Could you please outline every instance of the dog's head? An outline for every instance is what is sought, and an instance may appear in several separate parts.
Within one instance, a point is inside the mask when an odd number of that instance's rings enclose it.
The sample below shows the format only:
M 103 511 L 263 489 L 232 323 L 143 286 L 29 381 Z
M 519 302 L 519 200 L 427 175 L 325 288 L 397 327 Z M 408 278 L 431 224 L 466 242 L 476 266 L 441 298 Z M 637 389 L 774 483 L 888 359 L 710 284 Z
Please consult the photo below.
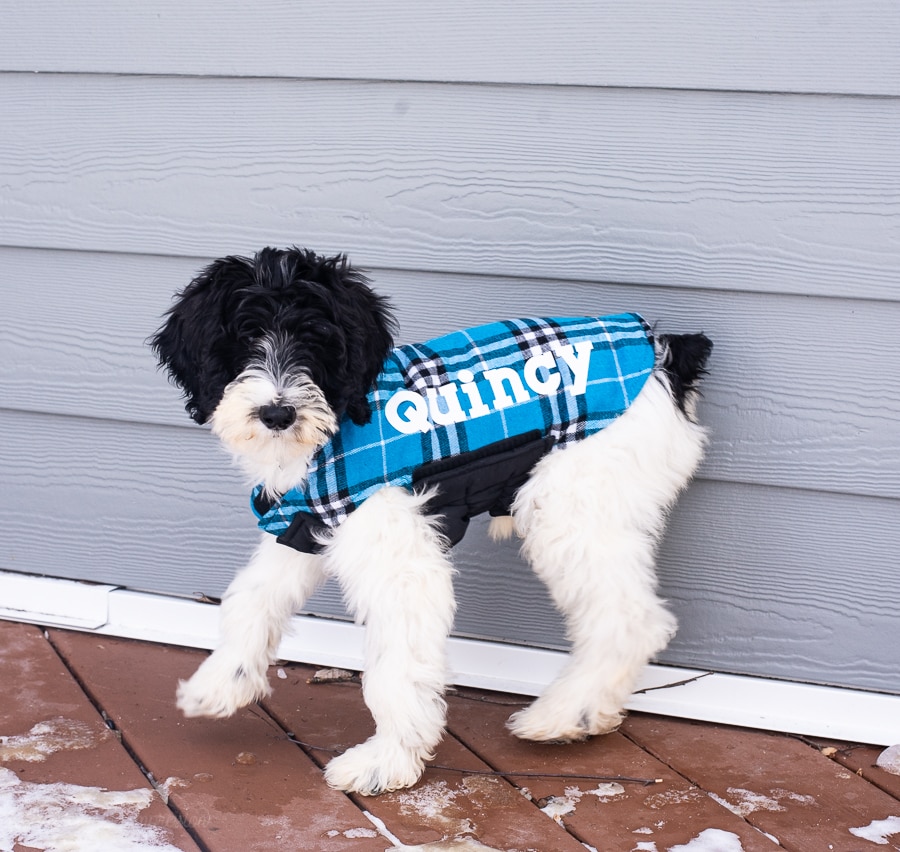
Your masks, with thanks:
M 345 414 L 358 425 L 369 421 L 371 413 L 366 397 L 392 345 L 393 320 L 386 301 L 371 290 L 365 277 L 349 265 L 345 257 L 323 258 L 307 250 L 265 248 L 253 258 L 227 257 L 211 263 L 178 295 L 166 321 L 150 341 L 159 361 L 186 396 L 185 409 L 198 424 L 210 422 L 215 434 L 253 469 L 265 470 L 307 459 L 314 449 L 327 441 Z

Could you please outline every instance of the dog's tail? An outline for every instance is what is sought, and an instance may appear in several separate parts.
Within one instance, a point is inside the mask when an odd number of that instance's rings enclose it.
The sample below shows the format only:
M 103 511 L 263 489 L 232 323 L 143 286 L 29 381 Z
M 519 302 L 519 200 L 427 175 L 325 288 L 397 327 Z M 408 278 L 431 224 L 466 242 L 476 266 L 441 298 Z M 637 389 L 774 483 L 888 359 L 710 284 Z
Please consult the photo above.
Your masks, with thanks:
M 679 335 L 661 335 L 657 338 L 659 345 L 658 365 L 668 378 L 674 401 L 685 414 L 692 417 L 694 404 L 699 393 L 699 381 L 707 373 L 706 364 L 713 347 L 712 341 L 702 333 Z

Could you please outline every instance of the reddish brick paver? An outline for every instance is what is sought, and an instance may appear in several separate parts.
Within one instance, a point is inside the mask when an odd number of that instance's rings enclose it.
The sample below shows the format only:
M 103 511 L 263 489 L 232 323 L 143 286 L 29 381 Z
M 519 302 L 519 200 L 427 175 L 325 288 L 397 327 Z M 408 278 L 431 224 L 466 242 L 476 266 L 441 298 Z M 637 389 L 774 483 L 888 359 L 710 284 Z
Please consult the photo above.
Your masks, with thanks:
M 830 756 L 838 763 L 863 778 L 882 789 L 896 799 L 900 799 L 900 775 L 889 773 L 877 765 L 877 761 L 883 749 L 871 746 L 821 740 L 814 744 L 826 754 Z
M 564 778 L 510 777 L 526 787 L 539 802 L 552 805 L 568 829 L 586 844 L 610 852 L 632 852 L 640 841 L 654 843 L 658 851 L 689 842 L 701 832 L 711 828 L 729 832 L 739 838 L 745 852 L 771 852 L 779 847 L 742 819 L 723 808 L 698 787 L 617 732 L 582 743 L 559 745 L 529 744 L 503 734 L 503 724 L 513 707 L 505 706 L 509 699 L 501 699 L 501 703 L 472 703 L 479 694 L 466 690 L 451 700 L 450 728 L 471 748 L 504 772 L 552 772 Z M 605 782 L 585 777 L 605 775 L 660 780 L 649 786 L 627 781 Z
M 331 755 L 369 737 L 373 727 L 357 682 L 309 683 L 315 669 L 295 663 L 272 672 L 273 696 L 227 720 L 186 720 L 174 709 L 174 688 L 203 660 L 204 653 L 185 649 L 0 622 L 0 816 L 11 813 L 14 826 L 0 824 L 0 842 L 12 830 L 13 852 L 59 848 L 30 825 L 40 818 L 32 803 L 51 790 L 67 792 L 66 807 L 78 808 L 79 791 L 95 788 L 87 816 L 142 834 L 139 849 L 193 852 L 283 852 L 299 850 L 491 850 L 553 852 L 754 852 L 782 848 L 799 852 L 860 852 L 900 848 L 900 779 L 874 765 L 879 749 L 634 714 L 616 734 L 564 746 L 536 745 L 514 740 L 503 727 L 507 716 L 521 704 L 515 697 L 464 689 L 451 693 L 448 732 L 424 778 L 413 789 L 371 798 L 344 795 L 325 786 L 321 768 Z M 66 827 L 64 807 L 57 821 L 73 852 L 94 852 L 90 837 Z M 101 808 L 104 793 L 125 796 L 118 807 Z
M 139 761 L 168 792 L 170 801 L 206 848 L 220 852 L 267 852 L 284 849 L 382 851 L 385 846 L 362 813 L 345 796 L 326 787 L 316 764 L 294 745 L 272 719 L 255 706 L 224 720 L 184 719 L 174 706 L 174 693 L 178 680 L 189 676 L 205 656 L 202 652 L 83 634 L 51 631 L 51 640 L 100 706 L 104 708 Z
M 872 844 L 853 833 L 892 816 L 898 820 L 893 844 L 876 844 L 900 849 L 900 802 L 798 739 L 759 731 L 748 731 L 675 719 L 637 717 L 627 720 L 624 730 L 628 736 L 745 818 L 752 825 L 777 838 L 787 848 L 855 852 Z
M 85 695 L 38 628 L 0 621 L 0 796 L 6 802 L 0 813 L 15 813 L 17 826 L 0 826 L 0 839 L 7 831 L 20 849 L 67 848 L 61 844 L 69 832 L 79 831 L 88 844 L 93 832 L 104 832 L 104 823 L 110 823 L 107 849 L 131 836 L 147 843 L 147 849 L 173 847 L 186 852 L 196 852 L 197 847 L 171 810 L 167 808 L 126 750 Z M 57 810 L 55 802 L 68 801 L 69 807 Z
M 451 735 L 445 737 L 437 750 L 434 763 L 457 771 L 429 768 L 415 788 L 356 801 L 388 826 L 397 840 L 410 845 L 447 841 L 459 837 L 473 837 L 490 849 L 551 850 L 558 852 L 584 852 L 584 847 L 525 798 L 502 776 L 481 775 L 492 769 Z M 266 702 L 266 707 L 290 730 L 307 742 L 341 751 L 365 739 L 372 731 L 372 725 L 358 685 L 344 683 L 308 684 L 315 669 L 295 665 L 289 667 L 290 676 L 276 683 L 274 693 Z M 329 753 L 319 752 L 324 763 Z

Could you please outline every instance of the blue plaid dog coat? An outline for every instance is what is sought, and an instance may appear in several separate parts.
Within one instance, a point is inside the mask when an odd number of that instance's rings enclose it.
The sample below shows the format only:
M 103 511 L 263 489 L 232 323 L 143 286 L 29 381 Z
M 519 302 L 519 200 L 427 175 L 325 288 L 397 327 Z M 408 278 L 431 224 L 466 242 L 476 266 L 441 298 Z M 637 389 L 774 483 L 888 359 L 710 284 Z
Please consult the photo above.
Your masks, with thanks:
M 305 484 L 271 501 L 256 487 L 251 502 L 262 529 L 277 536 L 279 542 L 305 552 L 320 551 L 320 534 L 336 527 L 372 494 L 387 485 L 419 490 L 436 484 L 438 491 L 428 509 L 444 517 L 444 529 L 451 545 L 461 540 L 470 518 L 480 513 L 507 514 L 516 490 L 525 482 L 532 467 L 545 454 L 600 431 L 622 414 L 636 397 L 654 368 L 655 356 L 651 332 L 641 316 L 629 313 L 600 318 L 532 318 L 503 321 L 451 333 L 421 344 L 404 345 L 392 350 L 368 398 L 372 411 L 372 421 L 362 427 L 345 418 L 331 440 L 314 454 Z

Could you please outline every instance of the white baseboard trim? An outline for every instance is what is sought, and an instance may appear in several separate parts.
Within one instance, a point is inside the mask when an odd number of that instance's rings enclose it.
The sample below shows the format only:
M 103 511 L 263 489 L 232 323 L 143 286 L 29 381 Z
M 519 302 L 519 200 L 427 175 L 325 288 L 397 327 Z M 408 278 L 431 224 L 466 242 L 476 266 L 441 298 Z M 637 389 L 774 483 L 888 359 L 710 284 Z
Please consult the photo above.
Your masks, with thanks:
M 900 742 L 900 696 L 649 664 L 627 708 L 690 719 L 885 746 Z M 0 619 L 75 629 L 94 633 L 204 649 L 214 648 L 218 631 L 218 607 L 192 600 L 130 591 L 110 586 L 0 572 Z M 535 696 L 555 677 L 567 657 L 562 652 L 452 637 L 447 641 L 452 683 Z M 323 666 L 360 670 L 363 664 L 363 627 L 346 622 L 309 616 L 296 616 L 278 652 L 281 659 Z

